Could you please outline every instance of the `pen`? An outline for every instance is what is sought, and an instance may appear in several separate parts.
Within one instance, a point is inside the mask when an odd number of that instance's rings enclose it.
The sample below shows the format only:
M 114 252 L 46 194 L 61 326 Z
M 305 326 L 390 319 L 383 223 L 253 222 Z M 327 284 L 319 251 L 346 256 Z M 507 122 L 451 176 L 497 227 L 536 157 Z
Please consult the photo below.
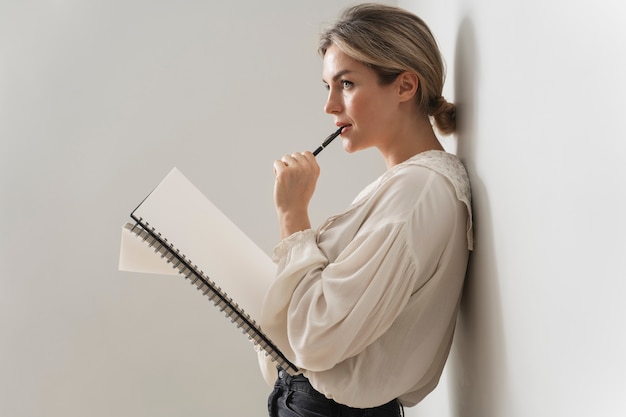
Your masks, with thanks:
M 313 150 L 313 155 L 315 156 L 320 153 L 323 149 L 331 143 L 333 139 L 340 135 L 344 127 L 345 126 L 341 126 L 339 129 L 327 137 L 321 145 L 314 151 Z

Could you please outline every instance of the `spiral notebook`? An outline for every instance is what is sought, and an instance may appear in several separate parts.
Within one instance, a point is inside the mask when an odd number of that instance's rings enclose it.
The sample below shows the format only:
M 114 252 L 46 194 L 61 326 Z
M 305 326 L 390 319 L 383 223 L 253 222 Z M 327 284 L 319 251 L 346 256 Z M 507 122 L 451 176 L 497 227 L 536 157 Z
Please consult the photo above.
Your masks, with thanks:
M 119 264 L 119 269 L 124 271 L 166 274 L 176 273 L 188 280 L 219 309 L 255 344 L 283 369 L 294 372 L 298 371 L 262 330 L 255 319 L 260 317 L 264 295 L 275 276 L 276 268 L 271 259 L 188 180 L 178 169 L 174 168 L 131 214 L 133 222 L 123 225 Z

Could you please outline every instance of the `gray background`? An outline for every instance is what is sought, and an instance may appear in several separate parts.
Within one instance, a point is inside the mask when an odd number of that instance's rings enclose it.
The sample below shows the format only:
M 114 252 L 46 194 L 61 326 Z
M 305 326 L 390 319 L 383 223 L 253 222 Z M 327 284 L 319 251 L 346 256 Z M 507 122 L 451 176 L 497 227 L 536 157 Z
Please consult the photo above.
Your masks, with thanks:
M 316 43 L 320 27 L 351 2 L 268 0 L 264 2 L 0 0 L 0 416 L 264 416 L 268 387 L 261 381 L 254 352 L 243 336 L 182 278 L 117 272 L 120 228 L 136 205 L 175 165 L 268 254 L 279 237 L 272 202 L 272 162 L 286 152 L 315 148 L 335 127 L 322 110 L 325 98 Z M 622 416 L 626 411 L 622 398 L 626 343 L 624 333 L 626 168 L 621 158 L 626 148 L 623 131 L 626 61 L 623 53 L 624 9 L 620 1 L 566 2 L 555 0 L 417 0 L 396 2 L 426 18 L 439 40 L 449 68 L 445 96 L 459 103 L 461 127 L 458 137 L 445 141 L 446 148 L 460 155 L 472 176 L 477 240 L 451 360 L 438 390 L 406 415 L 491 417 Z M 347 156 L 336 142 L 319 156 L 323 172 L 310 210 L 314 224 L 344 208 L 357 192 L 385 169 L 373 150 Z

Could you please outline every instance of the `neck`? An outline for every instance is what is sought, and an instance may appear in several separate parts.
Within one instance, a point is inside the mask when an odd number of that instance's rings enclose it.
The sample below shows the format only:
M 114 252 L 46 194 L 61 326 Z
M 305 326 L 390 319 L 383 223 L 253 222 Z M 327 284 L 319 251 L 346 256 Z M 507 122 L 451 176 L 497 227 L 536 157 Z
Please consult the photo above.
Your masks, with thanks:
M 384 159 L 388 169 L 396 165 L 405 161 L 413 156 L 426 151 L 435 150 L 444 150 L 434 132 L 429 119 L 426 115 L 419 118 L 411 120 L 406 123 L 400 124 L 397 129 L 394 129 L 394 136 L 385 144 L 377 148 Z

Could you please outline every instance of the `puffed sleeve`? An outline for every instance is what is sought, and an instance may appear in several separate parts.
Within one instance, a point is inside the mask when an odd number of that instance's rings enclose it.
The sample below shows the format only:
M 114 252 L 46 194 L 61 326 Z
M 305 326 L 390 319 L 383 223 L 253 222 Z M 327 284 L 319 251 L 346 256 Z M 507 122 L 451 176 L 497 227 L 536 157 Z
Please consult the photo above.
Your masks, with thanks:
M 406 255 L 406 230 L 403 224 L 382 224 L 378 229 L 360 232 L 331 264 L 316 243 L 314 231 L 309 230 L 292 235 L 277 248 L 278 274 L 275 282 L 267 293 L 261 322 L 264 330 L 297 366 L 310 371 L 323 371 L 331 368 L 343 360 L 357 354 L 389 328 L 406 303 L 414 286 L 411 257 Z

